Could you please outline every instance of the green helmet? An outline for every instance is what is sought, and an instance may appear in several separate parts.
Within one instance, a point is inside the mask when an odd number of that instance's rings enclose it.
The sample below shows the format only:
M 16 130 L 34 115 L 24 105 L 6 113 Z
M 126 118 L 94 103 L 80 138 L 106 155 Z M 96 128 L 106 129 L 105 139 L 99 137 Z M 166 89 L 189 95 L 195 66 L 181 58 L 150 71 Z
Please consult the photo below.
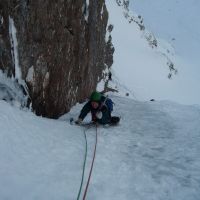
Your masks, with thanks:
M 92 93 L 90 97 L 91 102 L 92 101 L 99 102 L 100 101 L 102 96 L 101 93 L 100 93 L 96 91 L 92 92 Z

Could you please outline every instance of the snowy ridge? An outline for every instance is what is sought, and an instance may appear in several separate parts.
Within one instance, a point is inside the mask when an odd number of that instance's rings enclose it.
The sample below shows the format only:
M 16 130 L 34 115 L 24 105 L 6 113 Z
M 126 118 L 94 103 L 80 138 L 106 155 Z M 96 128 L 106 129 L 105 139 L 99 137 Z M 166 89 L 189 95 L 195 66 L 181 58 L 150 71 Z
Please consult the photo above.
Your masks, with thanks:
M 168 78 L 171 79 L 172 77 L 172 76 L 177 74 L 177 70 L 174 65 L 175 60 L 174 58 L 175 54 L 173 53 L 174 51 L 174 47 L 170 44 L 167 42 L 156 38 L 154 34 L 145 28 L 145 23 L 144 25 L 142 16 L 132 12 L 133 11 L 129 10 L 129 1 L 127 0 L 122 2 L 121 0 L 116 0 L 117 3 L 122 9 L 124 17 L 128 20 L 129 24 L 134 23 L 136 23 L 141 31 L 142 31 L 142 37 L 146 39 L 148 43 L 151 48 L 155 48 L 158 53 L 166 58 L 166 64 L 169 68 L 170 73 L 169 71 Z
M 200 98 L 199 93 L 195 92 L 200 90 L 200 84 L 198 83 L 198 79 L 196 71 L 191 71 L 189 67 L 191 63 L 186 63 L 184 59 L 177 54 L 176 49 L 174 49 L 174 43 L 170 43 L 169 40 L 165 40 L 160 37 L 155 40 L 153 34 L 145 29 L 141 31 L 137 23 L 130 23 L 124 16 L 124 12 L 131 13 L 131 11 L 127 10 L 122 6 L 118 6 L 115 0 L 106 1 L 106 5 L 109 12 L 109 24 L 112 24 L 114 27 L 111 34 L 112 36 L 112 42 L 115 48 L 114 57 L 114 62 L 112 66 L 113 73 L 116 79 L 111 83 L 114 89 L 121 90 L 116 83 L 119 82 L 124 88 L 128 88 L 128 91 L 124 90 L 119 92 L 125 96 L 126 92 L 134 94 L 135 99 L 143 101 L 147 101 L 151 99 L 162 100 L 169 100 L 184 104 L 200 104 Z M 150 36 L 149 41 L 156 41 L 157 47 L 153 48 L 150 46 L 146 39 L 145 33 Z M 132 16 L 129 13 L 128 18 Z M 161 25 L 159 29 L 163 29 Z M 191 89 L 195 87 L 195 90 Z

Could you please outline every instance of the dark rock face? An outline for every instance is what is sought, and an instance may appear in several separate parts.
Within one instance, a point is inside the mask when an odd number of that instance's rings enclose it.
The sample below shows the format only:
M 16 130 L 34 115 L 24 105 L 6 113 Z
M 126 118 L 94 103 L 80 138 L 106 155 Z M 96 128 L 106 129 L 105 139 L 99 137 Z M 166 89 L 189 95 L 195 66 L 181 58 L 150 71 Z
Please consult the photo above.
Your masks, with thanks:
M 11 46 L 9 36 L 9 19 L 8 17 L 9 13 L 8 2 L 5 0 L 0 0 L 0 68 L 8 74 L 8 76 L 12 76 L 10 75 L 14 74 L 14 70 L 12 61 L 11 52 Z
M 11 53 L 12 47 L 9 36 L 9 18 L 13 18 L 17 33 L 19 62 L 21 70 L 22 77 L 26 82 L 28 86 L 33 108 L 37 114 L 53 118 L 56 118 L 66 112 L 77 102 L 83 101 L 96 87 L 97 82 L 102 78 L 102 72 L 107 64 L 108 68 L 113 64 L 112 55 L 114 51 L 110 37 L 108 42 L 105 41 L 106 30 L 108 18 L 108 14 L 104 0 L 90 0 L 88 6 L 85 0 L 15 0 L 0 0 L 0 68 L 10 76 L 15 76 L 15 65 Z

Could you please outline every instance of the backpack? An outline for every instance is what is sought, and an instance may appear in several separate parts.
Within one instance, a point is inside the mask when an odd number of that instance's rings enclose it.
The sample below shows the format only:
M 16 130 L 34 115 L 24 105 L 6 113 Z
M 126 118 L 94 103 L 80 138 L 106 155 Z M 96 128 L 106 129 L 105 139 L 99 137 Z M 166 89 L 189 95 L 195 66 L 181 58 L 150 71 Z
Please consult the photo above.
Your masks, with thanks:
M 114 102 L 109 98 L 106 98 L 105 104 L 110 112 L 114 111 L 113 110 L 113 106 Z

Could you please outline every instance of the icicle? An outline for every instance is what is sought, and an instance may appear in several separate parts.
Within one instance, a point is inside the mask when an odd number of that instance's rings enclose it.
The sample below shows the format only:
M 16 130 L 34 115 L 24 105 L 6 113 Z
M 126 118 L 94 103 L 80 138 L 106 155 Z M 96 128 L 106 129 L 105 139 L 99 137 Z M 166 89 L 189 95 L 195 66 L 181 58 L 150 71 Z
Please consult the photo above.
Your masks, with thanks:
M 89 11 L 89 0 L 83 0 L 85 1 L 84 4 L 83 8 L 82 8 L 84 16 L 85 16 L 85 20 L 88 21 Z
M 18 47 L 18 43 L 16 33 L 17 33 L 14 23 L 13 19 L 9 16 L 9 31 L 11 47 L 11 52 L 14 65 L 15 69 L 15 79 L 20 80 L 21 80 L 21 70 L 19 64 Z

